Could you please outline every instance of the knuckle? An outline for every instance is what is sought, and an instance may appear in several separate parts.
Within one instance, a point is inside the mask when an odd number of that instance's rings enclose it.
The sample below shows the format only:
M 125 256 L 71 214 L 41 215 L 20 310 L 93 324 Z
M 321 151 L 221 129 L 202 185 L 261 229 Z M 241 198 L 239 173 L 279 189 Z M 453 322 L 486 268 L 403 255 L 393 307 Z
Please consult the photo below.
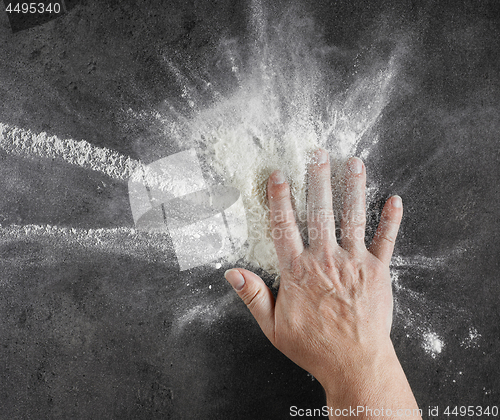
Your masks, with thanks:
M 395 245 L 395 237 L 382 233 L 380 233 L 377 238 L 380 241 L 385 241 L 390 244 L 393 245 Z
M 289 188 L 286 182 L 282 184 L 271 184 L 269 187 L 268 194 L 268 198 L 271 202 L 278 203 L 289 198 Z
M 262 295 L 262 290 L 259 288 L 255 290 L 250 290 L 243 294 L 241 294 L 241 297 L 246 306 L 251 310 L 257 306 L 261 299 Z
M 344 282 L 352 283 L 351 284 L 360 278 L 360 274 L 363 265 L 360 259 L 351 255 L 343 261 L 339 270 L 339 274 L 343 281 Z
M 282 219 L 278 219 L 274 218 L 272 221 L 272 227 L 273 229 L 282 230 L 286 230 L 293 226 L 294 221 L 290 218 L 287 217 Z
M 349 211 L 347 215 L 346 215 L 349 222 L 350 223 L 354 225 L 360 225 L 365 223 L 366 221 L 366 212 L 363 210 L 353 210 Z
M 338 261 L 337 257 L 330 252 L 326 252 L 324 256 L 323 261 L 324 268 L 329 277 L 338 278 Z
M 364 226 L 348 225 L 346 226 L 345 226 L 340 230 L 339 237 L 342 240 L 346 240 L 358 242 L 364 241 L 366 233 L 365 230 Z
M 271 218 L 271 235 L 273 239 L 280 239 L 288 235 L 288 232 L 292 231 L 295 225 L 295 219 L 289 216 L 282 217 L 284 218 L 276 217 Z
M 335 220 L 334 219 L 334 213 L 332 209 L 316 208 L 318 209 L 312 209 L 309 211 L 308 218 L 308 223 L 320 222 L 321 223 L 331 221 Z
M 298 279 L 299 279 L 303 278 L 306 270 L 304 258 L 303 260 L 302 255 L 297 255 L 291 262 L 290 267 L 291 273 L 293 278 Z

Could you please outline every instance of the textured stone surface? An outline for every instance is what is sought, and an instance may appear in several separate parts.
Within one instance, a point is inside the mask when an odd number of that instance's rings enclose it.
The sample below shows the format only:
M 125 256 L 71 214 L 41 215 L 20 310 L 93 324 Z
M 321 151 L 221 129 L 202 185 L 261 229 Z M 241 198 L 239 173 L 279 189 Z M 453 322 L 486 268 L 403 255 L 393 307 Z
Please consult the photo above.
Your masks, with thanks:
M 167 419 L 216 418 L 267 419 L 288 418 L 289 406 L 320 407 L 324 400 L 320 386 L 270 345 L 222 277 L 225 269 L 205 268 L 179 274 L 173 258 L 154 237 L 129 232 L 134 225 L 128 202 L 126 180 L 55 159 L 16 155 L 0 149 L 0 379 L 0 419 Z M 354 79 L 357 53 L 375 63 L 398 37 L 407 37 L 410 47 L 395 97 L 385 110 L 375 130 L 379 140 L 366 162 L 371 183 L 378 187 L 376 199 L 397 192 L 404 198 L 405 215 L 394 263 L 396 310 L 393 334 L 397 350 L 422 409 L 432 405 L 499 405 L 499 282 L 500 88 L 500 20 L 497 2 L 460 1 L 447 6 L 442 2 L 316 2 L 311 13 L 329 46 L 343 52 L 344 59 L 334 63 L 340 84 L 350 85 Z M 223 96 L 232 89 L 227 62 L 221 59 L 220 39 L 246 40 L 249 6 L 245 1 L 171 1 L 167 2 L 68 1 L 68 14 L 44 25 L 12 34 L 5 13 L 0 13 L 0 123 L 65 139 L 84 140 L 93 146 L 149 162 L 178 150 L 179 144 L 168 143 L 164 126 L 151 115 L 172 105 L 189 117 L 180 82 L 165 60 L 165 56 L 182 63 L 181 74 L 202 74 L 211 79 Z M 268 13 L 287 11 L 287 2 L 275 2 Z M 119 229 L 109 234 L 95 229 Z M 369 53 L 374 39 L 378 47 Z

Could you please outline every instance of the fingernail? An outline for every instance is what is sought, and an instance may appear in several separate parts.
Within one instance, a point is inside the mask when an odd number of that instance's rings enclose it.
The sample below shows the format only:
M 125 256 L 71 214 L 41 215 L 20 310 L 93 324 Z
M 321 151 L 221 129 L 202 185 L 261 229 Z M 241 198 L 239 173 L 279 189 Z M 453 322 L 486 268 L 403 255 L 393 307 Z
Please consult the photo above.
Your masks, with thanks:
M 315 152 L 315 160 L 316 164 L 320 165 L 326 163 L 328 160 L 328 154 L 325 150 L 321 149 L 320 149 Z
M 276 184 L 281 184 L 285 182 L 286 180 L 282 172 L 277 170 L 273 177 L 273 183 Z
M 395 194 L 392 198 L 392 206 L 396 208 L 401 208 L 402 206 L 402 200 L 400 196 L 396 195 Z
M 354 157 L 356 158 L 352 158 L 349 163 L 349 168 L 352 174 L 361 174 L 363 169 L 363 164 L 360 158 Z
M 226 279 L 236 291 L 240 291 L 244 286 L 245 285 L 245 281 L 243 277 L 239 271 L 234 269 L 231 269 L 226 271 L 224 275 Z

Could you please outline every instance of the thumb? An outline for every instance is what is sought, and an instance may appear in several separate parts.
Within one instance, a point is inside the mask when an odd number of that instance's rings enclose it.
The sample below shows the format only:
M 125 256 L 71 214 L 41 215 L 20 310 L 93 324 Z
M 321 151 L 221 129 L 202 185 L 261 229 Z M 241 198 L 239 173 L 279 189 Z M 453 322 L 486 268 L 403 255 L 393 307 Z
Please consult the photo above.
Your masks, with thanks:
M 252 272 L 244 269 L 238 268 L 225 271 L 225 277 L 246 305 L 256 320 L 262 330 L 269 340 L 274 344 L 274 337 L 275 325 L 274 320 L 275 304 L 275 300 L 269 288 L 265 284 L 261 278 Z

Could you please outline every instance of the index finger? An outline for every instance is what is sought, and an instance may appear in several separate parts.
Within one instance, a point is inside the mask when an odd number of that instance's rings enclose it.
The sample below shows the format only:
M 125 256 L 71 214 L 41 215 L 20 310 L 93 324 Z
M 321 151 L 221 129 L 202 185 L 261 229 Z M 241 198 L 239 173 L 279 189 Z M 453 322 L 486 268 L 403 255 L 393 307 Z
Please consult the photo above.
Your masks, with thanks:
M 290 270 L 293 260 L 297 258 L 304 250 L 302 239 L 296 222 L 295 217 L 291 203 L 289 186 L 280 170 L 275 172 L 269 177 L 268 188 L 268 194 L 270 213 L 271 234 L 275 245 L 281 273 L 285 270 Z

